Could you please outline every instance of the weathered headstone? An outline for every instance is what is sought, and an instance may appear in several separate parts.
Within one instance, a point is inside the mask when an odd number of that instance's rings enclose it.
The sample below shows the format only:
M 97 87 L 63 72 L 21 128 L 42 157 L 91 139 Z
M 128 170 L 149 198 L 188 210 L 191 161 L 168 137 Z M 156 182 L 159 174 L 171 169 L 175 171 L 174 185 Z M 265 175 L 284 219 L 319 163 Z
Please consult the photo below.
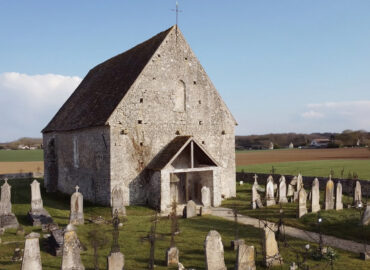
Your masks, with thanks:
M 56 225 L 50 227 L 49 232 L 50 230 L 50 235 L 48 238 L 48 243 L 49 249 L 52 255 L 57 256 L 62 256 L 63 252 L 63 240 L 64 242 L 63 236 L 64 232 L 63 229 L 59 228 L 57 224 L 54 224 Z
M 279 203 L 286 203 L 288 202 L 286 194 L 286 180 L 284 176 L 281 176 L 280 180 L 279 181 Z
M 359 207 L 357 206 L 362 205 L 362 198 L 361 185 L 359 181 L 356 181 L 354 193 L 354 198 L 353 203 L 355 207 Z
M 220 234 L 216 231 L 215 230 L 211 230 L 208 234 L 205 240 L 204 244 L 205 252 L 206 270 L 227 270 L 224 259 L 224 250 Z
M 179 251 L 177 247 L 171 247 L 167 249 L 166 254 L 166 264 L 167 266 L 178 265 L 179 261 Z
M 204 207 L 210 207 L 211 205 L 211 193 L 209 188 L 205 186 L 203 186 L 201 190 L 201 200 Z
M 257 188 L 258 184 L 254 183 L 252 187 L 252 208 L 255 209 L 256 209 L 258 205 L 259 208 L 262 208 L 260 207 L 262 204 L 261 199 L 259 194 L 258 193 Z
M 319 184 L 319 180 L 316 178 L 315 178 L 312 184 L 311 201 L 311 210 L 314 214 L 315 213 L 319 211 L 320 211 L 320 197 Z
M 361 222 L 363 226 L 364 224 L 365 226 L 370 224 L 370 205 L 367 205 L 366 209 L 363 214 Z
M 190 218 L 196 216 L 197 216 L 196 205 L 194 201 L 191 200 L 187 202 L 185 209 L 185 216 L 186 218 Z
M 28 216 L 34 227 L 35 226 L 40 226 L 43 224 L 48 224 L 53 223 L 53 221 L 50 215 L 43 207 L 43 202 L 41 196 L 40 187 L 40 183 L 36 180 L 34 180 L 31 185 L 31 209 L 28 213 Z
M 242 244 L 238 246 L 236 261 L 235 270 L 254 270 L 256 269 L 255 262 L 255 251 L 254 246 L 247 246 L 246 244 Z
M 32 232 L 30 234 L 26 236 L 25 246 L 24 251 L 21 270 L 41 270 L 42 268 L 39 241 L 40 234 Z
M 112 197 L 111 195 L 112 201 L 112 217 L 117 209 L 118 212 L 118 215 L 121 216 L 126 216 L 126 209 L 124 203 L 124 195 L 123 191 L 121 187 L 117 185 L 117 186 L 114 187 L 112 191 Z
M 119 237 L 119 225 L 120 221 L 119 216 L 117 208 L 115 212 L 113 215 L 113 227 L 112 238 L 113 238 L 111 250 L 110 254 L 108 257 L 108 270 L 123 270 L 124 268 L 124 256 L 120 251 L 120 246 L 118 241 Z
M 341 210 L 343 209 L 342 194 L 342 185 L 339 180 L 339 183 L 338 181 L 336 189 L 335 204 L 335 209 L 337 210 Z
M 299 192 L 304 185 L 303 184 L 303 178 L 301 174 L 299 172 L 297 179 L 297 187 L 296 191 Z
M 107 260 L 108 260 L 108 270 L 123 270 L 124 268 L 124 255 L 120 252 L 113 252 L 115 253 L 110 253 Z
M 299 218 L 307 214 L 307 194 L 304 188 L 302 186 L 299 192 L 298 199 L 298 216 Z
M 275 237 L 274 228 L 272 228 L 273 224 L 269 224 L 269 226 L 266 225 L 264 228 L 263 235 L 263 262 L 265 266 L 269 267 L 277 265 L 281 265 L 283 263 L 283 259 L 279 253 L 277 242 Z
M 84 224 L 83 202 L 83 196 L 79 191 L 79 187 L 77 186 L 74 188 L 76 189 L 75 193 L 72 194 L 70 204 L 70 224 L 75 225 L 79 225 Z
M 331 176 L 330 176 L 328 181 L 327 182 L 325 192 L 325 210 L 329 210 L 334 209 L 334 183 L 331 179 Z
M 84 270 L 85 268 L 82 263 L 80 255 L 80 245 L 75 231 L 75 227 L 71 224 L 70 224 L 66 227 L 64 235 L 63 252 L 61 270 Z
M 8 183 L 6 178 L 5 177 L 5 183 L 1 186 L 1 190 L 0 211 L 0 227 L 5 229 L 8 228 L 17 228 L 19 224 L 16 217 L 12 212 L 11 197 L 11 187 Z
M 270 175 L 267 181 L 266 190 L 266 206 L 268 206 L 275 205 L 276 203 L 274 195 L 274 186 L 273 179 Z

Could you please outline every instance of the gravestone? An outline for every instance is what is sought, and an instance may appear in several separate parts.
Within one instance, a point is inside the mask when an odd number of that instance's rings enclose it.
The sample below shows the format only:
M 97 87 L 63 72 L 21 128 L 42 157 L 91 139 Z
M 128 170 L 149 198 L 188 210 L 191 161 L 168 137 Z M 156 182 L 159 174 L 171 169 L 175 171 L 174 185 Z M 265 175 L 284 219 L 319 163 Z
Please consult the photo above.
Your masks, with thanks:
M 334 183 L 331 179 L 331 176 L 330 176 L 328 181 L 327 182 L 325 192 L 325 210 L 329 210 L 334 209 Z
M 356 181 L 354 193 L 354 198 L 353 203 L 355 207 L 359 207 L 357 206 L 362 205 L 362 198 L 361 185 L 359 181 Z
M 337 210 L 341 210 L 343 209 L 342 194 L 342 185 L 339 180 L 339 183 L 338 181 L 336 189 L 335 204 L 335 209 Z
M 215 230 L 211 230 L 208 234 L 204 242 L 205 254 L 206 270 L 227 270 L 224 259 L 224 250 L 220 234 L 216 231 Z
M 50 253 L 55 256 L 62 256 L 63 252 L 63 241 L 64 241 L 63 237 L 64 231 L 56 224 L 50 224 L 49 228 L 50 234 L 50 235 L 48 238 L 48 245 Z
M 314 214 L 315 213 L 319 211 L 320 211 L 320 197 L 319 184 L 319 180 L 316 178 L 315 178 L 312 184 L 311 199 L 311 210 Z
M 267 181 L 268 181 L 266 187 L 266 206 L 268 206 L 275 205 L 276 203 L 274 196 L 274 186 L 273 179 L 270 175 Z
M 279 253 L 277 242 L 276 240 L 273 226 L 276 226 L 273 224 L 269 223 L 269 226 L 265 225 L 263 232 L 263 264 L 267 267 L 275 266 L 276 265 L 280 265 L 283 263 L 283 259 Z
M 171 247 L 167 249 L 166 254 L 166 265 L 169 266 L 178 265 L 179 261 L 179 251 L 177 247 Z
M 235 270 L 254 270 L 256 269 L 255 262 L 255 251 L 254 246 L 247 246 L 247 245 L 243 243 L 238 246 L 236 261 Z
M 201 200 L 204 207 L 210 207 L 211 205 L 211 196 L 210 189 L 208 187 L 204 186 L 203 186 L 201 190 Z
M 258 205 L 257 200 L 261 201 L 260 199 L 260 195 L 258 193 L 257 188 L 258 184 L 254 183 L 252 187 L 252 209 L 256 209 Z
M 113 252 L 115 253 L 110 253 L 107 260 L 108 260 L 108 270 L 123 270 L 124 268 L 124 255 L 120 252 Z
M 70 224 L 75 225 L 83 225 L 84 223 L 83 203 L 83 196 L 79 191 L 78 192 L 79 188 L 77 185 L 75 188 L 76 189 L 75 193 L 72 194 L 70 204 Z
M 24 251 L 21 270 L 40 270 L 42 269 L 41 258 L 39 242 L 39 238 L 40 236 L 38 233 L 32 232 L 30 234 L 26 236 L 25 246 Z
M 196 205 L 194 201 L 190 200 L 187 203 L 186 207 L 185 208 L 185 218 L 190 218 L 196 216 L 197 216 Z
M 289 202 L 287 201 L 286 190 L 287 192 L 286 187 L 286 180 L 284 176 L 281 176 L 280 180 L 279 181 L 279 203 L 285 203 Z
M 9 179 L 5 178 L 5 182 L 1 187 L 0 211 L 0 227 L 5 229 L 10 228 L 17 228 L 19 225 L 18 221 L 16 217 L 12 212 L 11 197 L 11 187 L 8 183 L 7 180 Z
M 296 191 L 298 192 L 302 189 L 300 188 L 303 188 L 303 178 L 301 174 L 299 172 L 297 179 L 297 187 Z
M 44 224 L 48 224 L 53 223 L 53 221 L 50 215 L 43 207 L 43 202 L 41 196 L 40 187 L 40 183 L 36 180 L 34 180 L 31 185 L 31 209 L 28 213 L 28 217 L 31 222 L 32 222 L 33 226 L 40 226 Z
M 64 233 L 63 254 L 62 261 L 61 270 L 84 270 L 85 268 L 82 263 L 80 255 L 80 244 L 75 231 L 75 227 L 71 224 L 69 224 L 66 228 Z
M 113 228 L 112 237 L 113 239 L 112 244 L 111 251 L 107 259 L 108 263 L 108 270 L 123 270 L 124 268 L 124 255 L 120 252 L 119 239 L 119 228 L 120 221 L 119 216 L 117 208 L 115 212 L 113 215 Z
M 370 224 L 370 205 L 367 205 L 366 209 L 363 214 L 361 222 L 362 225 L 366 225 L 365 226 Z
M 126 209 L 124 205 L 124 195 L 123 191 L 121 187 L 117 185 L 117 186 L 114 187 L 112 191 L 112 217 L 117 209 L 119 217 L 120 216 L 126 216 Z
M 307 214 L 307 194 L 304 188 L 302 186 L 299 192 L 298 199 L 298 216 L 299 218 Z

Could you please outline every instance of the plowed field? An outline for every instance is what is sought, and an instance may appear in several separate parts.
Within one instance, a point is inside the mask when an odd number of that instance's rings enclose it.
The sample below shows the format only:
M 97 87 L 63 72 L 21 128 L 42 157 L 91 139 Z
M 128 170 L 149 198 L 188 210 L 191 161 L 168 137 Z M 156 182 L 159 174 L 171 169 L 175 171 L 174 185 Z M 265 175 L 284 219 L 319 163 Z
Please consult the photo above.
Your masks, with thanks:
M 44 170 L 44 162 L 42 161 L 36 161 L 34 162 L 0 162 L 0 174 L 22 173 L 35 172 L 43 172 Z

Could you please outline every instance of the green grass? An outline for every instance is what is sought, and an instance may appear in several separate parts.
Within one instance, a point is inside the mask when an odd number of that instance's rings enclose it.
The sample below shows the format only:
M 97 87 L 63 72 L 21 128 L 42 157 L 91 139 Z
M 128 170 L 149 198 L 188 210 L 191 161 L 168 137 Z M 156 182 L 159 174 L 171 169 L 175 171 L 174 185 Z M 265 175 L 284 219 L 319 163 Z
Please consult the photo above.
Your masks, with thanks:
M 0 150 L 0 162 L 17 162 L 36 161 L 43 161 L 43 150 L 38 149 L 36 150 Z
M 344 168 L 344 178 L 347 178 L 348 173 L 357 173 L 360 179 L 370 179 L 370 160 L 318 160 L 316 161 L 308 161 L 288 162 L 272 163 L 256 164 L 244 166 L 237 166 L 237 171 L 251 172 L 256 173 L 270 173 L 273 165 L 275 173 L 287 175 L 296 175 L 300 173 L 304 176 L 308 176 L 327 177 L 330 173 L 331 168 L 334 172 L 334 177 L 340 178 L 342 169 Z
M 205 269 L 203 242 L 209 230 L 214 229 L 221 233 L 225 249 L 225 259 L 228 269 L 234 269 L 235 253 L 230 247 L 230 242 L 234 237 L 234 223 L 219 218 L 209 216 L 207 217 L 197 217 L 190 219 L 179 219 L 181 233 L 175 239 L 180 252 L 180 261 L 188 268 Z M 149 250 L 149 243 L 145 239 L 150 230 L 151 222 L 154 212 L 149 208 L 138 206 L 134 207 L 127 207 L 127 219 L 120 231 L 119 243 L 125 256 L 125 270 L 147 269 Z M 78 235 L 83 244 L 87 247 L 87 251 L 82 252 L 82 260 L 87 270 L 93 268 L 93 252 L 88 235 L 89 232 L 96 229 L 103 233 L 108 241 L 107 245 L 99 249 L 99 269 L 106 269 L 106 257 L 110 252 L 112 225 L 96 225 L 86 221 L 93 216 L 100 215 L 109 220 L 111 216 L 110 208 L 90 205 L 85 202 L 85 225 L 78 226 Z M 30 180 L 11 180 L 12 190 L 13 211 L 17 216 L 19 221 L 27 232 L 35 231 L 40 233 L 41 256 L 44 270 L 53 269 L 60 269 L 61 257 L 54 257 L 45 251 L 43 234 L 39 228 L 30 226 L 26 218 L 26 214 L 30 206 L 30 192 L 29 188 Z M 0 247 L 0 270 L 11 270 L 20 269 L 20 263 L 14 263 L 10 261 L 15 247 L 24 247 L 24 237 L 15 235 L 15 230 L 8 230 L 5 234 L 1 236 L 3 243 Z M 47 194 L 42 190 L 45 207 L 60 226 L 66 226 L 68 222 L 69 210 L 69 197 L 61 194 Z M 161 218 L 158 224 L 155 258 L 157 267 L 154 269 L 178 269 L 176 268 L 166 268 L 165 263 L 165 252 L 170 242 L 170 221 L 166 218 Z M 297 261 L 297 255 L 302 258 L 306 242 L 291 238 L 287 238 L 288 247 L 281 246 L 280 251 L 286 263 L 283 268 L 278 267 L 275 269 L 288 269 L 288 264 L 293 261 Z M 261 266 L 262 259 L 261 250 L 261 231 L 253 227 L 240 225 L 239 236 L 245 239 L 248 245 L 255 245 L 257 252 L 257 269 L 266 269 Z M 358 254 L 351 253 L 338 250 L 340 257 L 334 264 L 334 269 L 367 269 L 368 263 L 360 260 Z M 309 259 L 308 264 L 312 267 L 319 263 Z M 320 267 L 325 267 L 328 262 L 320 262 Z M 318 247 L 312 243 L 313 248 Z M 3 242 L 14 242 L 9 244 Z
M 321 227 L 322 233 L 345 239 L 352 240 L 362 243 L 364 239 L 370 240 L 370 226 L 360 227 L 360 212 L 355 209 L 344 208 L 343 210 L 339 211 L 334 210 L 324 211 L 319 211 L 323 220 Z M 223 201 L 223 206 L 228 207 L 236 207 L 241 214 L 256 218 L 277 222 L 279 221 L 280 213 L 279 214 L 280 206 L 278 205 L 257 209 L 252 209 L 250 204 L 251 200 L 251 184 L 245 184 L 241 186 L 237 185 L 237 197 Z M 287 203 L 282 205 L 284 213 L 283 214 L 283 220 L 285 224 L 291 226 L 310 231 L 318 232 L 318 227 L 317 223 L 318 213 L 309 213 L 301 218 L 297 218 L 297 203 Z M 347 196 L 343 196 L 343 201 L 344 205 L 352 203 L 352 198 Z M 321 190 L 320 195 L 320 201 L 321 207 L 324 203 L 324 194 Z M 310 204 L 307 200 L 307 206 L 309 211 Z

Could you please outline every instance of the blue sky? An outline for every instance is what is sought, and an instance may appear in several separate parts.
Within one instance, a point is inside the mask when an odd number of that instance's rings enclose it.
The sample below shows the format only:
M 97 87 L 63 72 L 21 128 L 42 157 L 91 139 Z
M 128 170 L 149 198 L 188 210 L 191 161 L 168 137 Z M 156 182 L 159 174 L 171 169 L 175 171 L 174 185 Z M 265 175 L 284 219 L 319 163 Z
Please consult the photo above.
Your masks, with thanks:
M 244 1 L 187 0 L 180 2 L 179 27 L 239 124 L 235 132 L 239 135 L 285 132 L 339 132 L 345 129 L 370 129 L 370 15 L 370 1 L 342 1 L 338 0 L 312 1 Z M 14 1 L 0 0 L 0 85 L 0 127 L 0 142 L 24 136 L 39 137 L 42 129 L 90 69 L 99 63 L 138 44 L 175 23 L 175 14 L 171 11 L 175 6 L 175 1 L 160 0 L 134 1 Z

